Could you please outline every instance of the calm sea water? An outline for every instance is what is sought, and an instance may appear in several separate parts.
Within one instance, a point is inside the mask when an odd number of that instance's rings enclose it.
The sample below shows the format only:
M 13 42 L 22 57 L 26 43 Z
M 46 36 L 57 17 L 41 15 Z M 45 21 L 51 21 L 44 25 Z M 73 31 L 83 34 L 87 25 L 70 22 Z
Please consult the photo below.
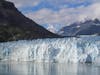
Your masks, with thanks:
M 26 62 L 0 62 L 0 75 L 100 75 L 100 65 L 94 64 L 67 64 L 61 63 L 63 64 L 55 63 L 40 63 Z

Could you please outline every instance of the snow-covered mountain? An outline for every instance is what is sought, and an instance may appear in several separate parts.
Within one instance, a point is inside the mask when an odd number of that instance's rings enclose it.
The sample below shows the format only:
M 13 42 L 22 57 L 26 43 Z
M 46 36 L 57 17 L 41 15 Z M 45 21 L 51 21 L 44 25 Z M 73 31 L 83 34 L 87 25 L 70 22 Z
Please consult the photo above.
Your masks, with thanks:
M 87 20 L 84 22 L 82 22 L 74 23 L 68 26 L 63 27 L 58 33 L 59 34 L 65 36 L 71 36 L 84 35 L 100 35 L 100 20 L 96 19 L 92 20 Z
M 55 62 L 62 63 L 66 63 L 70 62 L 69 63 L 88 62 L 100 63 L 100 36 L 86 36 L 78 38 L 73 37 L 69 38 L 63 38 L 47 39 L 41 39 L 29 41 L 19 41 L 15 42 L 17 41 L 2 43 L 0 43 L 0 60 L 3 61 L 10 61 L 8 60 L 17 61 L 26 61 L 43 62 Z
M 48 25 L 47 30 L 53 33 L 56 33 L 56 28 L 52 25 Z

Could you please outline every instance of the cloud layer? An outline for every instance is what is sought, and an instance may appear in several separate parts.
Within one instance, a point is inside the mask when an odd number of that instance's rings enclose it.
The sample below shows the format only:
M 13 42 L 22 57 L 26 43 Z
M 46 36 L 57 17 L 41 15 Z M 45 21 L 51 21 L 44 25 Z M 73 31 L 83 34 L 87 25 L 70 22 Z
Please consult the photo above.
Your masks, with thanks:
M 17 8 L 21 8 L 26 7 L 35 6 L 39 4 L 40 2 L 40 0 L 6 0 L 9 1 L 13 2 L 16 6 Z
M 75 8 L 65 8 L 58 10 L 60 11 L 55 11 L 45 8 L 39 10 L 35 12 L 31 12 L 24 14 L 34 20 L 40 24 L 61 24 L 59 25 L 63 24 L 61 25 L 67 25 L 73 22 L 85 20 L 83 19 L 88 18 L 94 19 L 95 18 L 100 18 L 100 3 L 96 3 L 94 4 L 93 4 L 89 6 L 85 7 L 86 6 L 82 6 Z
M 22 11 L 26 16 L 32 19 L 38 23 L 38 24 L 43 25 L 48 25 L 48 26 L 52 25 L 56 25 L 57 26 L 53 26 L 51 27 L 56 27 L 58 28 L 63 26 L 68 25 L 71 23 L 78 21 L 84 21 L 84 19 L 89 18 L 91 19 L 98 18 L 100 19 L 100 0 L 8 0 L 14 2 L 16 6 L 20 9 L 21 8 L 30 7 L 30 6 L 34 8 L 37 6 L 38 7 L 43 7 L 37 10 L 29 10 L 27 9 L 23 11 L 27 11 L 29 12 L 25 13 Z M 41 5 L 43 2 L 44 6 L 44 7 Z M 58 10 L 55 9 L 54 11 L 54 8 L 57 8 Z M 51 28 L 49 27 L 48 27 L 46 28 Z

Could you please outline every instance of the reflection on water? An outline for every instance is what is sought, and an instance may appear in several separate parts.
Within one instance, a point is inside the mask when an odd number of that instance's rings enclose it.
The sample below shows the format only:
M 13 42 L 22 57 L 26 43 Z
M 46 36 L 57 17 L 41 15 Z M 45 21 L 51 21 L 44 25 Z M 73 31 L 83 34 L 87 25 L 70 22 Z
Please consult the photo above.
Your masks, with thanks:
M 1 62 L 0 65 L 0 75 L 98 75 L 100 74 L 99 70 L 100 72 L 100 66 L 98 66 L 91 64 L 66 64 L 52 63 L 40 63 L 26 62 L 22 62 L 18 63 L 14 62 L 13 63 L 9 62 L 11 63 Z

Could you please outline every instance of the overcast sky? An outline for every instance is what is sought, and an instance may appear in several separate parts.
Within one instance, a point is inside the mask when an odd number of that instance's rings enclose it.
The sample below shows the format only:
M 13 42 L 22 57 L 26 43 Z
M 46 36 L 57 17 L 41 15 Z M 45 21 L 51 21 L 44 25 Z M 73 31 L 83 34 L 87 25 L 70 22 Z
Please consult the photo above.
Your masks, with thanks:
M 25 15 L 35 21 L 39 24 L 47 28 L 53 27 L 58 30 L 60 28 L 63 26 L 68 25 L 71 23 L 78 21 L 84 21 L 84 19 L 89 18 L 91 19 L 98 18 L 100 19 L 100 0 L 8 0 L 14 2 L 17 8 Z M 49 26 L 51 27 L 48 27 Z

